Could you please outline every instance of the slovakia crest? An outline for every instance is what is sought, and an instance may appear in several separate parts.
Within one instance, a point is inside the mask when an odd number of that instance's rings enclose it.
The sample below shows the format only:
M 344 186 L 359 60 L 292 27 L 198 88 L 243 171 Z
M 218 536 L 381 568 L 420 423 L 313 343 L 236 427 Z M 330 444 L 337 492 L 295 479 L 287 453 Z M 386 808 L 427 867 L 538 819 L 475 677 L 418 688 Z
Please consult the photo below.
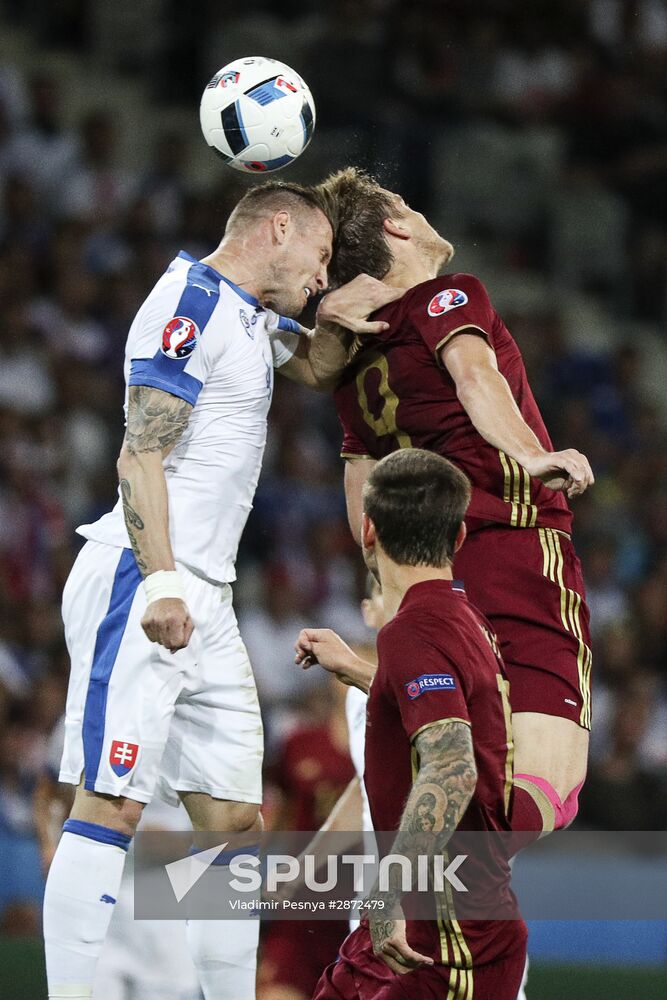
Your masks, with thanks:
M 428 306 L 428 314 L 433 317 L 437 317 L 455 308 L 465 305 L 468 301 L 468 297 L 465 292 L 458 289 L 449 288 L 438 293 L 433 297 Z
M 164 328 L 162 336 L 162 353 L 172 359 L 181 360 L 190 356 L 195 349 L 200 330 L 195 322 L 186 317 L 177 316 L 170 320 Z
M 109 760 L 112 771 L 118 776 L 122 777 L 129 773 L 135 765 L 140 747 L 136 744 L 118 740 L 113 740 L 111 746 L 109 756 Z

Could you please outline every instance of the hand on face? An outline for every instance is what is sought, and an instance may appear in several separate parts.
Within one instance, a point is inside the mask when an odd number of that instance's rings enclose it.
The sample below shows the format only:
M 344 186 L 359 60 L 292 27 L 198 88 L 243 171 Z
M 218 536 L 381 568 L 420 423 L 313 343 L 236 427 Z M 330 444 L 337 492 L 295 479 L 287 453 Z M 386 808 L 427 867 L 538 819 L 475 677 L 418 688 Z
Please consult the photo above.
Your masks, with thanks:
M 368 317 L 378 309 L 385 305 L 402 297 L 406 289 L 387 285 L 368 275 L 362 273 L 347 284 L 325 296 L 320 303 L 317 315 L 318 323 L 331 324 L 345 329 L 357 334 L 378 334 L 390 328 L 387 322 L 369 322 Z

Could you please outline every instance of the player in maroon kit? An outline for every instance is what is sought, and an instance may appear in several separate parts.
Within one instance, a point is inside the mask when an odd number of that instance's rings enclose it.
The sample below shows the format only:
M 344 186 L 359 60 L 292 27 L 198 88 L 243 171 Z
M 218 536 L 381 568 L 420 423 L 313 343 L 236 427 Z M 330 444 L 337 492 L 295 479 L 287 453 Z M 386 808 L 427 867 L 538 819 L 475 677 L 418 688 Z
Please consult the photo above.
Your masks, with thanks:
M 373 318 L 390 323 L 386 332 L 353 341 L 349 363 L 334 395 L 344 432 L 345 486 L 351 530 L 359 540 L 362 486 L 377 460 L 398 449 L 416 445 L 448 457 L 471 478 L 473 489 L 467 522 L 468 538 L 456 561 L 456 574 L 464 580 L 471 599 L 490 620 L 498 636 L 510 683 L 516 749 L 512 821 L 514 829 L 540 832 L 567 825 L 576 815 L 578 793 L 585 777 L 591 716 L 590 687 L 591 654 L 583 578 L 570 537 L 571 515 L 565 495 L 574 498 L 594 482 L 587 458 L 575 450 L 554 451 L 529 385 L 519 349 L 491 303 L 482 283 L 471 274 L 451 273 L 436 277 L 453 256 L 453 247 L 400 198 L 351 168 L 329 178 L 320 188 L 337 229 L 333 279 L 343 284 L 362 270 L 406 291 L 402 298 L 378 311 Z
M 374 468 L 364 489 L 363 547 L 376 563 L 389 621 L 378 634 L 378 667 L 370 689 L 365 750 L 365 781 L 375 830 L 397 831 L 391 852 L 415 861 L 419 855 L 441 855 L 455 830 L 507 832 L 512 770 L 511 722 L 502 665 L 491 628 L 468 601 L 462 586 L 452 580 L 452 558 L 465 537 L 464 516 L 471 491 L 466 477 L 447 460 L 420 449 L 409 449 L 385 458 Z M 434 920 L 410 920 L 411 893 L 403 898 L 398 875 L 384 892 L 376 886 L 370 894 L 366 920 L 344 941 L 338 960 L 322 974 L 314 1000 L 443 1000 L 516 1000 L 525 963 L 526 929 L 522 919 L 457 920 L 451 908 Z M 329 630 L 303 630 L 298 639 L 299 659 L 343 666 L 348 651 L 347 677 L 363 677 L 367 666 Z M 506 861 L 492 875 L 494 903 L 500 911 L 505 902 L 516 912 Z M 484 865 L 483 861 L 467 858 L 471 864 Z

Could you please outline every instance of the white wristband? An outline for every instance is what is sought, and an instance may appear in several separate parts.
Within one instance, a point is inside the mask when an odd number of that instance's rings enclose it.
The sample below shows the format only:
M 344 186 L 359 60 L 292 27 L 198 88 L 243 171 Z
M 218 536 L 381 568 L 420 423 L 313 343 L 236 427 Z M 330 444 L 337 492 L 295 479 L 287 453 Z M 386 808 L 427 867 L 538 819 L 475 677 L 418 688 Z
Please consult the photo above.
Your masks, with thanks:
M 146 577 L 144 581 L 144 587 L 148 604 L 161 599 L 179 599 L 185 602 L 185 592 L 182 579 L 178 571 L 165 571 L 159 570 Z

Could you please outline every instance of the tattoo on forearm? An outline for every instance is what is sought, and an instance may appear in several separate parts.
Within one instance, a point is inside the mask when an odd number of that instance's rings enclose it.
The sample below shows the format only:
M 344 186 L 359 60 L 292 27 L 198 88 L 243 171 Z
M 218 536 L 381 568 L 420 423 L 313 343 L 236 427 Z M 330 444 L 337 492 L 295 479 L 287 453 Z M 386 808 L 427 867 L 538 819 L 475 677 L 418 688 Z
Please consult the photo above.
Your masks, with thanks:
M 396 920 L 387 920 L 380 916 L 377 920 L 373 919 L 372 912 L 369 916 L 369 929 L 374 949 L 376 953 L 382 952 L 383 944 L 394 935 L 396 928 Z
M 145 452 L 161 451 L 171 448 L 181 437 L 187 425 L 192 408 L 190 403 L 166 392 L 146 386 L 131 386 L 129 390 L 126 440 L 128 450 L 134 454 Z
M 136 533 L 144 530 L 144 523 L 142 519 L 131 504 L 131 487 L 128 479 L 121 479 L 120 486 L 124 516 L 129 539 L 132 547 L 139 570 L 145 575 L 148 568 L 146 563 L 141 555 L 139 543 Z
M 477 778 L 471 731 L 467 723 L 449 720 L 430 727 L 416 737 L 415 746 L 419 756 L 419 771 L 404 810 L 399 830 L 390 852 L 405 856 L 413 862 L 412 870 L 417 871 L 416 860 L 420 854 L 431 858 L 444 853 L 446 845 L 461 819 L 474 792 Z M 389 872 L 389 893 L 381 895 L 385 902 L 384 913 L 385 920 L 402 896 L 401 874 L 396 865 Z M 377 940 L 382 937 L 379 923 L 376 927 Z

